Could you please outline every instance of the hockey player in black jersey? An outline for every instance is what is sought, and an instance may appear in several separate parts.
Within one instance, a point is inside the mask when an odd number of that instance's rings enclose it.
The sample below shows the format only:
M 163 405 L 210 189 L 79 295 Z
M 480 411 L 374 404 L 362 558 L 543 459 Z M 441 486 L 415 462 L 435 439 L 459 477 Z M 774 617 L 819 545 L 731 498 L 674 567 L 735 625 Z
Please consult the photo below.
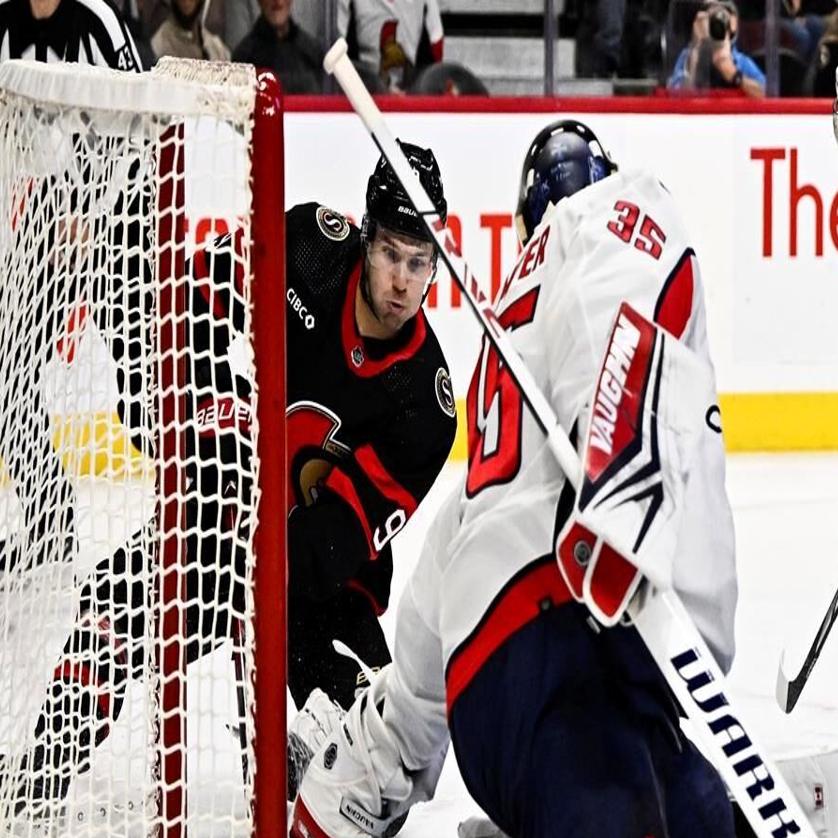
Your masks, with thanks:
M 334 652 L 331 640 L 341 639 L 374 669 L 391 660 L 377 617 L 387 605 L 392 567 L 391 543 L 430 488 L 448 456 L 455 432 L 455 409 L 446 361 L 420 306 L 435 275 L 436 253 L 391 170 L 381 159 L 368 183 L 366 214 L 360 231 L 337 213 L 313 203 L 295 207 L 286 214 L 289 513 L 289 685 L 298 707 L 318 687 L 346 707 L 362 681 L 358 665 Z M 40 797 L 47 811 L 66 796 L 72 777 L 89 767 L 92 749 L 106 737 L 120 712 L 127 681 L 142 671 L 147 616 L 148 538 L 142 529 L 112 557 L 102 561 L 83 589 L 76 626 L 58 662 L 36 727 L 36 740 L 19 767 L 18 807 Z M 229 637 L 233 622 L 245 609 L 241 567 L 249 519 L 240 509 L 250 505 L 250 424 L 236 420 L 209 428 L 195 422 L 187 431 L 189 489 L 184 500 L 189 568 L 186 577 L 186 648 L 191 661 Z M 236 270 L 237 236 L 226 236 L 196 254 L 192 263 L 194 323 L 188 415 L 201 417 L 224 403 L 247 404 L 249 385 L 233 374 L 227 359 L 228 344 L 245 321 L 241 299 L 215 280 Z M 433 152 L 404 144 L 412 166 L 444 215 L 445 201 Z
M 420 306 L 436 271 L 434 248 L 389 166 L 381 160 L 369 181 L 365 215 L 360 231 L 335 212 L 315 204 L 298 205 L 287 214 L 288 450 L 291 507 L 289 518 L 289 686 L 298 708 L 316 686 L 347 708 L 364 680 L 356 663 L 334 652 L 332 638 L 340 639 L 375 669 L 391 659 L 377 618 L 387 606 L 392 568 L 391 539 L 400 531 L 434 481 L 449 453 L 455 430 L 455 411 L 446 361 Z M 438 207 L 446 208 L 438 169 L 432 152 L 405 144 L 409 159 Z

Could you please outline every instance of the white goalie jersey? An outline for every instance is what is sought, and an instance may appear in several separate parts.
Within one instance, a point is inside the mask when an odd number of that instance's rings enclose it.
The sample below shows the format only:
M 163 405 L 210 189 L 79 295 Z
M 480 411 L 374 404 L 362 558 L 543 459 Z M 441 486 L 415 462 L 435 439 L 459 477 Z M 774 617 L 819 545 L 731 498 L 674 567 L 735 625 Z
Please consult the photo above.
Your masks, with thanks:
M 495 300 L 495 313 L 576 446 L 586 437 L 590 403 L 617 308 L 623 300 L 680 339 L 710 366 L 702 286 L 696 259 L 669 193 L 652 175 L 642 172 L 618 172 L 560 202 L 533 234 Z M 409 594 L 424 612 L 423 621 L 439 633 L 450 707 L 458 691 L 504 638 L 527 618 L 526 606 L 516 606 L 515 586 L 522 583 L 555 587 L 559 578 L 554 555 L 556 536 L 570 510 L 571 490 L 515 384 L 492 347 L 484 341 L 467 397 L 469 464 L 464 484 L 448 499 L 420 559 L 428 571 L 414 573 Z M 673 585 L 725 671 L 733 657 L 733 620 L 736 598 L 733 525 L 724 485 L 724 452 L 715 392 L 700 419 L 701 433 L 696 461 L 689 475 L 673 570 Z M 541 559 L 544 569 L 540 583 L 530 571 Z M 690 388 L 690 381 L 675 381 L 670 388 Z

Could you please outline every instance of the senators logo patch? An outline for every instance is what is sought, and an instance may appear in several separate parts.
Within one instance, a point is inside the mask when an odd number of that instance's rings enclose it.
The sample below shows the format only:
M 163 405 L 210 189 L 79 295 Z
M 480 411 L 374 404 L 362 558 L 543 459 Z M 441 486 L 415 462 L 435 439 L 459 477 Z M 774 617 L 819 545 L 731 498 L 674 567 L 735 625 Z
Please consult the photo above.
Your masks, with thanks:
M 340 214 L 324 206 L 319 206 L 316 212 L 317 223 L 324 235 L 328 238 L 334 241 L 342 241 L 349 235 L 350 227 L 346 218 Z
M 436 397 L 441 408 L 445 414 L 452 418 L 456 416 L 456 408 L 450 376 L 445 368 L 440 367 L 436 373 L 435 384 Z

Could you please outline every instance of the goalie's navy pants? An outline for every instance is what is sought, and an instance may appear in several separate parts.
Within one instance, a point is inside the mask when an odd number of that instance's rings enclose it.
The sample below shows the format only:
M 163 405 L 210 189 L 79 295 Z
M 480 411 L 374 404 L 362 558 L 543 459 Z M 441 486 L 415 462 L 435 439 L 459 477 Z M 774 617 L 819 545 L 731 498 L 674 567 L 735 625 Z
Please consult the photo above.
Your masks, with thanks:
M 515 633 L 492 655 L 452 705 L 449 722 L 458 763 L 469 792 L 498 826 L 515 838 L 733 838 L 732 811 L 721 778 L 680 731 L 676 703 L 635 629 L 620 627 L 597 632 L 589 626 L 586 608 L 573 602 L 550 609 Z

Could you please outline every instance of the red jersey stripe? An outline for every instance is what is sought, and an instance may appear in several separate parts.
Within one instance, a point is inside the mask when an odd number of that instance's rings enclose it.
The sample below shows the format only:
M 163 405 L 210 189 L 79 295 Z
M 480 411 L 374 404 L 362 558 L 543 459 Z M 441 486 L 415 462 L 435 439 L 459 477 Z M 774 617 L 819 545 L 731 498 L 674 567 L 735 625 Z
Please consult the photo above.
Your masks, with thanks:
M 523 575 L 513 578 L 507 587 L 499 593 L 477 629 L 454 653 L 447 666 L 446 679 L 447 708 L 449 716 L 457 699 L 492 654 L 513 634 L 542 613 L 546 604 L 554 606 L 570 601 L 572 597 L 561 576 L 556 563 L 552 556 L 524 569 Z
M 348 368 L 356 375 L 362 378 L 369 378 L 380 374 L 396 363 L 411 358 L 425 342 L 427 327 L 424 313 L 420 307 L 414 319 L 414 327 L 412 336 L 402 348 L 387 355 L 383 358 L 375 359 L 368 357 L 364 347 L 364 339 L 358 332 L 355 316 L 355 303 L 356 291 L 360 282 L 362 262 L 351 272 L 343 305 L 341 329 L 344 357 Z
M 355 452 L 356 460 L 381 494 L 391 500 L 398 506 L 403 508 L 408 518 L 414 513 L 418 505 L 416 500 L 405 487 L 400 484 L 387 470 L 381 462 L 373 448 L 369 444 L 358 447 Z
M 667 279 L 656 303 L 654 320 L 661 326 L 677 338 L 681 338 L 688 323 L 691 315 L 695 282 L 693 264 L 694 254 L 691 249 L 687 249 L 681 257 L 678 263 Z
M 370 557 L 374 556 L 376 552 L 373 548 L 371 527 L 360 499 L 350 479 L 337 467 L 332 469 L 325 482 L 326 486 L 334 491 L 350 505 L 361 524 L 370 550 Z

